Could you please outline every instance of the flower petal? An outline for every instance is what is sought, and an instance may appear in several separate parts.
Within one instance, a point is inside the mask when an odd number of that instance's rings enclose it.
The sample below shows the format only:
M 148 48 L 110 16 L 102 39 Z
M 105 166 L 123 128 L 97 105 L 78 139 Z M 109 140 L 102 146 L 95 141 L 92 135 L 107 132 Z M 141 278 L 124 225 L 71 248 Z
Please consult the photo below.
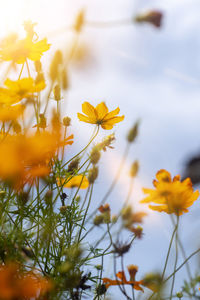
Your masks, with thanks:
M 108 113 L 107 114 L 104 119 L 104 120 L 108 120 L 108 119 L 112 118 L 117 115 L 120 111 L 119 107 L 114 110 Z
M 102 102 L 96 106 L 96 110 L 98 119 L 104 119 L 104 118 L 108 112 L 108 109 L 105 103 L 103 102 Z
M 97 119 L 97 114 L 95 108 L 88 102 L 84 102 L 82 105 L 82 112 L 90 118 L 88 119 Z

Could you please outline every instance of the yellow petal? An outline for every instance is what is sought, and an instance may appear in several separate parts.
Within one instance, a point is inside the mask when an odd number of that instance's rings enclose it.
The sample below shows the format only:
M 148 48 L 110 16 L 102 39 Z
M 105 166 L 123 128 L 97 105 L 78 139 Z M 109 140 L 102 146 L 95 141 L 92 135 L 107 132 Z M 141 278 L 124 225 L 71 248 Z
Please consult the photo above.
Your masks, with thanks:
M 158 171 L 156 175 L 156 177 L 159 182 L 162 181 L 167 182 L 171 182 L 171 176 L 169 172 L 163 169 L 162 169 Z
M 99 120 L 103 119 L 108 112 L 108 109 L 105 103 L 103 102 L 102 102 L 96 106 L 97 115 L 98 119 L 101 119 Z
M 110 119 L 117 115 L 120 111 L 119 107 L 114 110 L 108 113 L 107 114 L 104 119 L 105 120 Z
M 77 115 L 80 121 L 86 122 L 87 123 L 91 123 L 90 119 L 86 116 L 80 113 L 77 113 Z
M 97 114 L 95 108 L 88 102 L 84 102 L 82 105 L 82 112 L 89 117 L 89 119 L 93 120 L 97 120 Z
M 68 182 L 67 181 L 64 185 L 65 188 L 69 188 L 80 187 L 80 189 L 85 189 L 89 186 L 89 182 L 86 176 L 82 175 L 78 175 L 73 177 L 72 176 L 72 180 L 71 178 Z M 63 178 L 61 182 L 64 181 L 65 181 Z

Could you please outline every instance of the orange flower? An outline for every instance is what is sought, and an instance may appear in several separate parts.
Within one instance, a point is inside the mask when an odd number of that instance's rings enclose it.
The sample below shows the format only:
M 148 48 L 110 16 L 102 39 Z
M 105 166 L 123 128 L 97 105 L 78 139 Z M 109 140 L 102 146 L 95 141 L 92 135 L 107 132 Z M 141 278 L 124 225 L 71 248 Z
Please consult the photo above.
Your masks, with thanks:
M 0 48 L 0 59 L 4 61 L 12 61 L 15 63 L 20 64 L 24 63 L 27 59 L 34 61 L 40 60 L 42 55 L 46 51 L 50 48 L 50 44 L 47 43 L 47 39 L 46 38 L 37 42 L 32 41 L 31 37 L 28 34 L 25 39 L 19 40 L 17 35 L 16 34 L 12 34 L 4 39 L 1 43 Z
M 32 271 L 28 272 L 24 271 L 24 272 L 20 271 L 19 265 L 14 263 L 9 264 L 0 266 L 0 300 L 14 300 L 16 299 L 29 300 L 33 298 L 38 299 L 48 291 L 52 289 L 52 283 L 45 278 L 32 272 Z
M 112 280 L 108 278 L 103 278 L 103 282 L 105 285 L 108 290 L 108 287 L 115 285 L 127 285 L 125 284 L 131 285 L 133 289 L 142 291 L 142 292 L 144 291 L 142 287 L 139 285 L 142 285 L 142 280 L 140 281 L 135 281 L 135 276 L 138 270 L 138 267 L 133 265 L 129 265 L 131 266 L 128 266 L 128 271 L 130 276 L 130 280 L 128 281 L 126 278 L 126 276 L 124 272 L 125 271 L 121 271 L 116 274 L 117 279 L 116 280 Z
M 96 124 L 106 130 L 112 129 L 115 124 L 116 123 L 121 122 L 124 118 L 124 116 L 115 116 L 119 114 L 120 109 L 118 108 L 108 113 L 108 109 L 104 102 L 102 102 L 96 106 L 96 108 L 92 106 L 89 102 L 84 102 L 82 105 L 82 110 L 85 115 L 84 115 L 80 113 L 77 114 L 80 121 L 86 122 L 87 123 Z
M 50 173 L 51 169 L 51 162 L 55 155 L 58 148 L 64 145 L 72 143 L 71 137 L 67 138 L 64 142 L 61 139 L 60 134 L 45 131 L 31 135 L 9 135 L 1 141 L 0 146 L 0 178 L 5 181 L 9 180 L 15 185 L 13 186 L 19 187 L 27 182 L 31 184 L 33 183 L 36 177 L 42 177 L 46 176 Z
M 196 201 L 199 196 L 199 191 L 193 191 L 192 183 L 189 177 L 181 182 L 180 179 L 180 175 L 175 176 L 172 181 L 170 173 L 165 170 L 159 170 L 156 175 L 157 180 L 154 180 L 153 182 L 155 189 L 143 189 L 144 193 L 150 195 L 141 201 L 141 203 L 152 203 L 157 205 L 148 205 L 152 209 L 161 212 L 165 212 L 169 214 L 175 213 L 178 216 L 184 213 L 188 212 L 188 208 Z

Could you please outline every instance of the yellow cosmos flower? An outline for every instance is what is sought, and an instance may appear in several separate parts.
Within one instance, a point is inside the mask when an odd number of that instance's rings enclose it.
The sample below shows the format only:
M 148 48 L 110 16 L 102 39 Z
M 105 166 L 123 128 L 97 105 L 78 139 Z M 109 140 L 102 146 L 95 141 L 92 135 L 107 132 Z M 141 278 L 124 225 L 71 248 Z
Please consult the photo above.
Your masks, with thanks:
M 184 213 L 188 212 L 188 207 L 190 207 L 199 196 L 199 191 L 193 191 L 192 183 L 190 177 L 181 182 L 180 179 L 180 175 L 175 176 L 172 181 L 170 173 L 165 170 L 159 170 L 156 175 L 157 180 L 154 180 L 153 182 L 155 189 L 143 189 L 144 193 L 150 195 L 141 201 L 141 203 L 152 203 L 156 205 L 149 205 L 149 208 L 161 212 L 165 212 L 169 214 L 175 213 L 178 216 Z
M 112 129 L 115 124 L 116 123 L 121 122 L 124 118 L 124 116 L 115 116 L 119 114 L 120 110 L 121 109 L 117 108 L 114 110 L 108 113 L 108 109 L 104 102 L 102 102 L 96 106 L 96 108 L 89 103 L 85 101 L 82 105 L 82 112 L 86 115 L 84 115 L 80 113 L 77 114 L 80 121 L 93 124 L 101 125 L 102 128 L 107 130 Z
M 23 114 L 25 107 L 26 106 L 20 105 L 17 105 L 13 106 L 4 106 L 0 107 L 0 121 L 5 122 L 9 121 L 13 121 L 17 119 Z
M 37 42 L 32 41 L 32 40 L 28 35 L 25 39 L 19 40 L 16 34 L 12 34 L 12 35 L 7 37 L 1 42 L 0 49 L 0 59 L 4 61 L 12 61 L 15 63 L 20 64 L 24 63 L 27 59 L 34 61 L 40 60 L 42 55 L 46 51 L 50 48 L 50 44 L 47 43 L 47 39 L 46 38 Z
M 63 185 L 65 186 L 63 187 L 67 188 L 71 188 L 80 187 L 80 189 L 85 189 L 89 186 L 89 182 L 86 176 L 81 175 L 77 175 L 73 177 L 70 180 Z M 67 180 L 63 178 L 64 179 L 58 180 L 60 179 L 57 179 L 58 185 L 62 185 L 65 181 L 67 181 Z
M 42 80 L 36 83 L 33 78 L 22 78 L 24 79 L 19 79 L 15 81 L 8 79 L 3 84 L 7 87 L 5 88 L 0 88 L 0 103 L 3 104 L 7 104 L 9 105 L 14 104 L 22 100 L 22 99 L 31 97 L 33 93 L 38 92 L 39 92 L 45 88 L 45 82 L 46 81 Z

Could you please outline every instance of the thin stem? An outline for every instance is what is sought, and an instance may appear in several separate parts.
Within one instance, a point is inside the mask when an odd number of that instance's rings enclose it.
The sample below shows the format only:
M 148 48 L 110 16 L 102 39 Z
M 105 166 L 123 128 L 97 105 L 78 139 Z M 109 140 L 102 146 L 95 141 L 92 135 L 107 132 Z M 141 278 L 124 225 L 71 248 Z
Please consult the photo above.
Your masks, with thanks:
M 87 207 L 85 212 L 84 215 L 84 216 L 81 226 L 78 237 L 78 244 L 80 241 L 81 235 L 84 225 L 87 213 L 90 206 L 91 201 L 92 197 L 93 187 L 93 183 L 91 186 L 90 194 Z
M 177 271 L 178 272 L 191 258 L 195 255 L 200 252 L 200 248 L 195 251 L 185 260 L 184 261 L 178 268 L 177 267 L 175 271 L 174 269 L 174 272 L 163 281 L 163 285 L 165 283 L 174 276 L 174 273 L 175 275 Z
M 176 253 L 175 258 L 174 271 L 176 270 L 178 258 L 178 230 L 179 220 L 179 216 L 177 216 L 177 222 L 176 229 L 177 227 L 176 234 L 175 244 L 176 248 Z M 175 273 L 173 276 L 171 290 L 170 296 L 170 300 L 172 299 L 173 292 L 175 280 Z
M 84 24 L 89 27 L 100 28 L 106 28 L 111 27 L 132 25 L 133 23 L 134 22 L 130 19 L 122 19 L 120 20 L 101 21 L 88 21 Z

